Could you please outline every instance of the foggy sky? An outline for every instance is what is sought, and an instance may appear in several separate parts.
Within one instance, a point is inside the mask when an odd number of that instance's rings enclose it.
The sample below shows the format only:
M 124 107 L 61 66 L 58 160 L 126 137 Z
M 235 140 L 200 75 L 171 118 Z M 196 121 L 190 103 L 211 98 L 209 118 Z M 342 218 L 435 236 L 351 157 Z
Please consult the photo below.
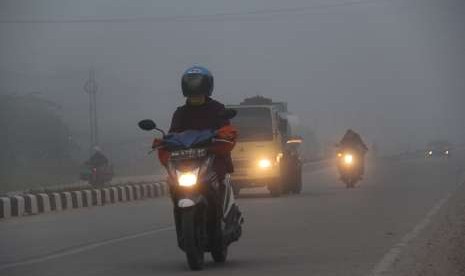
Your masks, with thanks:
M 297 1 L 213 1 L 141 1 L 1 0 L 0 8 L 0 93 L 21 93 L 38 92 L 62 105 L 64 117 L 79 138 L 87 135 L 87 98 L 82 89 L 90 67 L 95 68 L 99 87 L 100 123 L 104 133 L 103 142 L 112 139 L 128 140 L 141 135 L 135 124 L 141 118 L 153 118 L 166 128 L 174 108 L 184 102 L 180 90 L 180 74 L 190 65 L 199 64 L 210 68 L 215 77 L 214 97 L 226 103 L 239 103 L 242 98 L 259 94 L 288 102 L 290 107 L 308 126 L 313 128 L 322 141 L 336 141 L 348 126 L 360 131 L 370 143 L 375 139 L 381 148 L 390 151 L 402 150 L 409 144 L 420 149 L 429 139 L 446 138 L 458 143 L 465 140 L 464 106 L 465 100 L 465 2 L 461 0 L 447 0 Z M 292 9 L 301 7 L 300 13 Z

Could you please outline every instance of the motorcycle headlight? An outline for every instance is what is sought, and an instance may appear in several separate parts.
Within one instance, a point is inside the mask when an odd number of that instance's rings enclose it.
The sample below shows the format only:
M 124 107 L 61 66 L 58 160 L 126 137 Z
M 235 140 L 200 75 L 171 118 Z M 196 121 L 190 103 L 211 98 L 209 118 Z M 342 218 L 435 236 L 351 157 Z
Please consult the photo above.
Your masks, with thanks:
M 434 153 L 431 151 L 429 151 L 428 154 L 431 155 Z
M 345 154 L 344 157 L 344 163 L 348 165 L 351 165 L 353 162 L 353 155 L 349 154 Z
M 267 169 L 271 167 L 272 166 L 272 162 L 268 159 L 263 159 L 259 160 L 258 164 L 259 168 L 263 169 Z
M 199 168 L 196 169 L 191 171 L 183 172 L 177 171 L 177 176 L 179 185 L 183 187 L 191 187 L 196 185 L 197 183 L 198 178 Z

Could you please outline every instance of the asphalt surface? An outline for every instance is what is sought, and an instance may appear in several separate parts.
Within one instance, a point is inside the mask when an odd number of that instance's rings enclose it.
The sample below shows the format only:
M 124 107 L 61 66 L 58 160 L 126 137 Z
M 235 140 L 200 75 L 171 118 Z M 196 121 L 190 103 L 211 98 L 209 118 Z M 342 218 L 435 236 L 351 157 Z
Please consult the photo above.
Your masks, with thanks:
M 229 275 L 239 272 L 241 276 L 250 275 L 382 275 L 375 271 L 381 264 L 387 273 L 391 267 L 388 256 L 394 247 L 422 223 L 436 219 L 431 210 L 456 190 L 462 180 L 459 171 L 464 164 L 462 158 L 455 157 L 449 160 L 423 160 L 419 159 L 371 162 L 367 169 L 367 175 L 358 188 L 348 190 L 338 180 L 334 167 L 304 174 L 305 189 L 301 195 L 272 198 L 263 190 L 245 191 L 238 201 L 245 216 L 244 233 L 240 241 L 231 246 L 228 263 L 222 265 L 214 264 L 208 257 L 205 271 L 192 273 L 188 269 L 184 255 L 177 247 L 172 222 L 171 203 L 167 198 L 55 213 L 0 221 L 0 275 L 191 275 Z

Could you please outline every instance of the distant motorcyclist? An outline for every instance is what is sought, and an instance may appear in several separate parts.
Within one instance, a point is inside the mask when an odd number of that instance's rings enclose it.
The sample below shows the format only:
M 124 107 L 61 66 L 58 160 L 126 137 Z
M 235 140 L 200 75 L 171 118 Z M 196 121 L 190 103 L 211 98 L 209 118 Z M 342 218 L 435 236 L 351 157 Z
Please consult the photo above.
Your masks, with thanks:
M 85 171 L 81 172 L 80 179 L 88 181 L 93 186 L 102 185 L 106 182 L 111 181 L 113 175 L 113 171 L 112 167 L 109 163 L 108 159 L 103 153 L 100 147 L 96 146 L 93 148 L 94 152 L 90 158 L 84 163 L 84 170 Z
M 351 129 L 348 129 L 344 135 L 340 143 L 342 145 L 353 148 L 357 148 L 361 151 L 364 152 L 368 151 L 368 148 L 358 133 Z
M 368 150 L 368 148 L 358 133 L 351 129 L 348 129 L 339 144 L 340 148 L 348 148 L 356 152 L 359 156 L 362 161 L 360 165 L 361 176 L 362 175 L 364 174 L 364 159 L 365 155 Z
M 85 164 L 92 168 L 98 168 L 106 166 L 109 164 L 109 160 L 108 159 L 103 153 L 100 147 L 98 146 L 96 146 L 92 149 L 94 149 L 94 153 L 93 154 Z

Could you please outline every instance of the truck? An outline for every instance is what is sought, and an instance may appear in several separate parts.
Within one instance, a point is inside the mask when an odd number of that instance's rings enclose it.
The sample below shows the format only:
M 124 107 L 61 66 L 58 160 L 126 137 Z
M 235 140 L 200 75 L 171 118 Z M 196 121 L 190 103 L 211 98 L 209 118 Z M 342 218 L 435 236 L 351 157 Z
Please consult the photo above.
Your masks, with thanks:
M 239 133 L 236 146 L 232 152 L 232 158 L 234 166 L 234 172 L 231 176 L 234 193 L 238 196 L 242 188 L 267 187 L 272 196 L 276 197 L 291 193 L 300 193 L 302 189 L 302 163 L 300 155 L 299 146 L 303 141 L 297 132 L 298 128 L 298 117 L 288 112 L 287 102 L 274 102 L 270 99 L 260 96 L 247 98 L 238 105 L 230 105 L 226 107 L 237 110 L 237 116 L 232 119 L 232 125 L 236 127 Z

